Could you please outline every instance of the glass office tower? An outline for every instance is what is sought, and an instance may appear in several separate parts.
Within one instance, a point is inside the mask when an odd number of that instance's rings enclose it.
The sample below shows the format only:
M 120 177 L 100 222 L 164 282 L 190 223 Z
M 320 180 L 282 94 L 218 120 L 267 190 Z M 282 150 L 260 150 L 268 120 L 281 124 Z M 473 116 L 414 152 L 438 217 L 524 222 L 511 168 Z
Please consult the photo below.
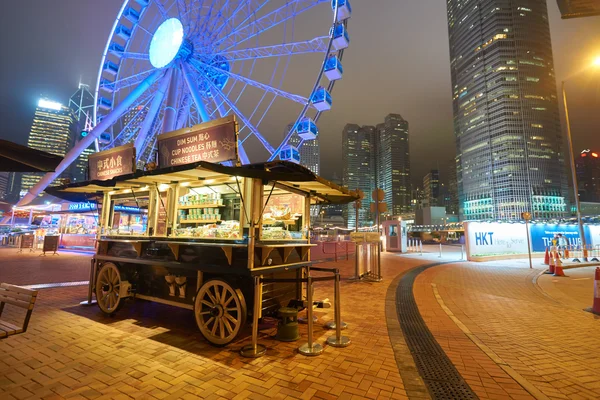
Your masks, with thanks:
M 536 218 L 542 219 L 566 216 L 566 198 L 567 190 L 559 115 L 546 1 L 542 0 L 447 0 L 455 135 L 457 150 L 457 170 L 460 216 L 466 220 L 494 219 L 505 220 L 519 220 L 522 212 L 529 211 Z

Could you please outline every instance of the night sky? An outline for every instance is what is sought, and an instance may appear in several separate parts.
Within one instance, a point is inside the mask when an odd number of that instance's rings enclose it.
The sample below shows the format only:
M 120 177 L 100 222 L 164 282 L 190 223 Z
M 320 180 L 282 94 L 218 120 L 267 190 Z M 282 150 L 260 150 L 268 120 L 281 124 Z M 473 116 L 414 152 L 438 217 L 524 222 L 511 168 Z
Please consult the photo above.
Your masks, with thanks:
M 352 0 L 353 15 L 349 25 L 351 45 L 344 55 L 344 78 L 336 86 L 333 94 L 335 106 L 320 121 L 322 173 L 329 178 L 334 171 L 341 172 L 341 132 L 345 123 L 374 124 L 381 122 L 387 113 L 399 113 L 410 122 L 412 173 L 414 182 L 420 182 L 427 170 L 439 164 L 443 171 L 455 152 L 453 132 L 446 8 L 444 0 Z M 0 18 L 0 137 L 25 144 L 37 100 L 42 94 L 65 104 L 76 89 L 81 76 L 84 83 L 95 84 L 102 51 L 122 0 L 20 0 L 3 2 Z M 555 0 L 548 0 L 557 81 L 569 78 L 567 86 L 575 147 L 576 151 L 586 148 L 600 149 L 600 72 L 581 71 L 582 67 L 590 63 L 593 54 L 600 55 L 600 17 L 566 20 L 561 20 Z

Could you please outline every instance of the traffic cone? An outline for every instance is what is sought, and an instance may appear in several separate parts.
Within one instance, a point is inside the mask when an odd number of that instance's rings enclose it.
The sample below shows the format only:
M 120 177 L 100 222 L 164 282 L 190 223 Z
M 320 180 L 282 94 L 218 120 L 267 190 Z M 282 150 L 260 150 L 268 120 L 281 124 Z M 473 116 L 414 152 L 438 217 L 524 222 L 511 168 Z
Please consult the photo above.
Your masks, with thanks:
M 596 314 L 600 315 L 600 268 L 596 268 L 595 273 L 594 297 L 592 309 L 592 312 Z
M 566 275 L 564 273 L 562 265 L 562 262 L 559 257 L 556 261 L 555 270 L 553 276 L 560 277 L 566 277 Z
M 542 262 L 546 265 L 549 265 L 550 262 L 549 249 L 547 246 L 544 257 L 544 262 Z
M 555 264 L 556 262 L 555 253 L 553 250 L 550 255 L 549 268 L 547 272 L 546 273 L 550 274 L 554 274 L 555 270 Z
M 567 246 L 564 251 L 564 257 L 565 259 L 569 258 L 569 251 Z

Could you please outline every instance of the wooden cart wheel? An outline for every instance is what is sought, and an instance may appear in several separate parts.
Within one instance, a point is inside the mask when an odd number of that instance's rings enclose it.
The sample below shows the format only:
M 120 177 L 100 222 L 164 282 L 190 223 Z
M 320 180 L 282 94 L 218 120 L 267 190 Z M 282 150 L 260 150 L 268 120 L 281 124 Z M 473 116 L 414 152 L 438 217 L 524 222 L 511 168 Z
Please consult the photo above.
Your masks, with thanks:
M 235 339 L 238 334 L 245 323 L 247 314 L 246 302 L 240 289 L 235 289 L 228 283 L 219 279 L 214 279 L 206 282 L 201 286 L 196 295 L 194 306 L 194 312 L 197 324 L 203 336 L 213 345 L 222 346 L 226 345 Z
M 107 314 L 113 314 L 119 309 L 123 302 L 120 296 L 120 291 L 122 279 L 118 267 L 114 264 L 110 262 L 103 264 L 98 274 L 95 287 L 95 292 L 98 305 L 103 312 Z

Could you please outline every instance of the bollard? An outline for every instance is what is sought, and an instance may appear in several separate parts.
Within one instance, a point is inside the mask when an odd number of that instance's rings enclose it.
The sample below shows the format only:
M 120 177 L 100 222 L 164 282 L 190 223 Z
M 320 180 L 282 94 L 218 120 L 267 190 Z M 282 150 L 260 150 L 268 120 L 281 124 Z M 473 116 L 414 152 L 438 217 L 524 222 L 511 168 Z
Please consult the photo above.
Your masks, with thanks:
M 299 353 L 306 356 L 315 356 L 319 355 L 323 353 L 323 346 L 317 343 L 313 343 L 313 315 L 312 282 L 312 278 L 308 274 L 307 281 L 307 308 L 308 338 L 308 342 L 299 347 L 298 350 Z
M 423 241 L 419 240 L 420 253 L 421 257 L 423 255 L 423 251 L 422 242 Z
M 93 258 L 91 260 L 90 275 L 88 287 L 88 296 L 87 300 L 80 302 L 80 305 L 85 306 L 92 305 L 97 303 L 97 301 L 92 299 L 93 290 L 95 277 L 96 264 L 96 260 L 97 259 Z
M 334 310 L 335 326 L 336 332 L 335 336 L 330 336 L 327 340 L 328 344 L 334 347 L 347 347 L 351 342 L 349 338 L 341 335 L 341 330 L 346 328 L 348 326 L 341 321 L 341 315 L 340 282 L 340 277 L 339 270 L 336 268 L 335 275 L 334 298 Z
M 464 245 L 461 245 L 461 260 L 464 260 Z
M 439 247 L 439 254 L 438 258 L 441 258 L 442 256 L 442 245 L 440 242 Z
M 240 356 L 251 358 L 256 358 L 260 357 L 266 353 L 266 347 L 262 345 L 258 344 L 258 323 L 262 300 L 262 276 L 254 276 L 254 304 L 252 328 L 252 344 L 243 347 L 240 351 Z

